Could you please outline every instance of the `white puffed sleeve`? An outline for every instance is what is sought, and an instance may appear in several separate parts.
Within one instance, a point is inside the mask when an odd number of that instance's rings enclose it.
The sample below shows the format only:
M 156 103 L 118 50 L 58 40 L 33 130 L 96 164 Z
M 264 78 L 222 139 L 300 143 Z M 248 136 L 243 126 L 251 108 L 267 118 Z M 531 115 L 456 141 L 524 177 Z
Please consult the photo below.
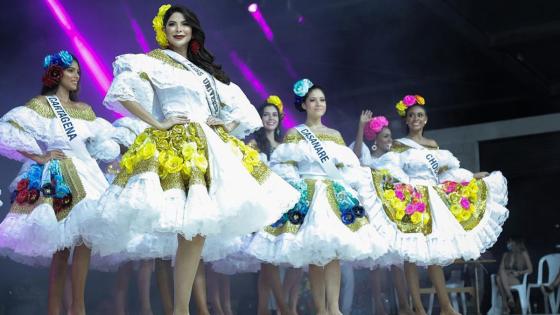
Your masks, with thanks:
M 113 138 L 117 132 L 117 129 L 106 120 L 102 118 L 97 117 L 89 126 L 93 136 L 87 140 L 87 148 L 92 157 L 99 160 L 107 162 L 115 160 L 120 155 L 120 147 L 118 142 Z
M 441 183 L 445 181 L 464 182 L 470 181 L 474 177 L 472 172 L 462 168 L 460 168 L 460 162 L 450 151 L 446 150 L 438 150 L 437 152 L 438 160 L 440 164 L 440 173 L 438 176 L 438 181 Z
M 377 159 L 373 160 L 370 166 L 371 167 L 377 170 L 387 170 L 391 176 L 395 178 L 399 181 L 403 183 L 409 183 L 410 179 L 408 175 L 404 172 L 403 167 L 402 159 L 401 158 L 401 154 L 394 152 L 387 152 Z
M 157 99 L 148 77 L 147 73 L 150 73 L 153 66 L 150 61 L 149 57 L 143 55 L 125 54 L 117 57 L 113 64 L 113 68 L 114 78 L 103 102 L 104 106 L 111 110 L 126 116 L 132 117 L 133 116 L 121 103 L 121 101 L 133 101 L 138 103 L 149 112 L 153 114 L 158 118 L 158 106 L 155 106 Z
M 236 121 L 240 124 L 235 129 L 230 132 L 233 136 L 242 139 L 262 127 L 262 120 L 255 107 L 251 103 L 241 89 L 236 84 L 232 82 L 228 85 L 216 80 L 217 89 L 223 106 L 220 112 L 220 118 L 227 123 L 232 121 Z
M 39 155 L 44 153 L 38 142 L 44 142 L 48 140 L 48 130 L 46 130 L 47 124 L 44 124 L 44 119 L 32 110 L 24 106 L 14 108 L 4 115 L 0 120 L 0 154 L 12 159 L 25 162 L 26 158 L 17 151 Z
M 130 147 L 134 141 L 136 137 L 146 129 L 150 126 L 142 121 L 138 119 L 130 117 L 125 117 L 117 119 L 113 123 L 113 125 L 116 129 L 116 134 L 112 137 L 119 143 L 126 147 Z
M 297 164 L 301 153 L 300 154 L 301 150 L 297 150 L 297 144 L 291 143 L 283 143 L 278 146 L 271 155 L 270 160 L 270 169 L 285 180 L 292 183 L 298 182 L 301 178 L 298 172 Z

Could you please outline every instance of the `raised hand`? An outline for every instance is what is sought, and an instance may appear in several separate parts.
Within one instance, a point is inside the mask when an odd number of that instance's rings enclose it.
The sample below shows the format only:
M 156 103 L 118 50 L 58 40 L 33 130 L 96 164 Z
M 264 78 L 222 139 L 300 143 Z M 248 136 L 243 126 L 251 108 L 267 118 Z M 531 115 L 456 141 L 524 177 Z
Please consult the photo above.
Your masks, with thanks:
M 360 125 L 364 125 L 370 121 L 372 119 L 373 115 L 372 111 L 370 110 L 364 110 L 361 112 L 360 119 Z

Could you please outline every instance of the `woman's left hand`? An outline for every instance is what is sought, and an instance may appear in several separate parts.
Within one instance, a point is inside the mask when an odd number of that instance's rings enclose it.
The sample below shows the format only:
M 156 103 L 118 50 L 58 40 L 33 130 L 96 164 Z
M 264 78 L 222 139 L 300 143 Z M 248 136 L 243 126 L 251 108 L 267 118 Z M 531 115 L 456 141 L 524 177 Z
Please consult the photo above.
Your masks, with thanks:
M 209 116 L 206 122 L 207 125 L 212 126 L 217 126 L 221 125 L 224 126 L 225 124 L 222 120 L 213 116 Z

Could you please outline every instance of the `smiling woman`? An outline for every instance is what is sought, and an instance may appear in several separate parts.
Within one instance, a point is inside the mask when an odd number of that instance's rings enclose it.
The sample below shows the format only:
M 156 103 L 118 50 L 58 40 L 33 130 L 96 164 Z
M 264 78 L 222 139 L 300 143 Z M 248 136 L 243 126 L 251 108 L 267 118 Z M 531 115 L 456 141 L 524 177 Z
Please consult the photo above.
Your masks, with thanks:
M 26 105 L 12 109 L 0 119 L 0 154 L 25 162 L 13 185 L 11 210 L 0 225 L 0 252 L 20 262 L 32 265 L 46 264 L 52 256 L 50 273 L 48 314 L 60 314 L 68 258 L 73 247 L 72 272 L 72 306 L 68 313 L 85 314 L 84 297 L 85 282 L 89 265 L 90 250 L 83 242 L 83 219 L 96 210 L 97 200 L 108 185 L 95 159 L 110 161 L 119 154 L 119 144 L 110 138 L 120 132 L 103 119 L 97 118 L 91 108 L 78 100 L 80 77 L 80 66 L 78 60 L 66 50 L 45 57 L 41 95 L 30 100 Z
M 207 261 L 224 257 L 225 238 L 234 238 L 256 231 L 269 224 L 298 201 L 298 192 L 271 171 L 259 159 L 259 153 L 239 140 L 263 126 L 258 113 L 238 86 L 232 83 L 205 46 L 205 34 L 196 15 L 185 7 L 163 5 L 152 22 L 160 48 L 147 54 L 118 56 L 114 64 L 115 78 L 104 101 L 106 106 L 127 116 L 144 121 L 150 126 L 139 134 L 122 158 L 122 170 L 101 199 L 102 213 L 89 219 L 91 229 L 87 239 L 99 254 L 108 255 L 123 252 L 131 259 L 157 258 L 175 256 L 174 314 L 187 314 L 195 274 L 201 255 Z M 131 252 L 127 246 L 131 238 L 139 234 L 159 235 L 164 239 L 177 240 L 176 251 L 166 252 L 156 242 L 149 244 L 149 251 Z M 207 243 L 202 252 L 206 237 L 218 241 Z

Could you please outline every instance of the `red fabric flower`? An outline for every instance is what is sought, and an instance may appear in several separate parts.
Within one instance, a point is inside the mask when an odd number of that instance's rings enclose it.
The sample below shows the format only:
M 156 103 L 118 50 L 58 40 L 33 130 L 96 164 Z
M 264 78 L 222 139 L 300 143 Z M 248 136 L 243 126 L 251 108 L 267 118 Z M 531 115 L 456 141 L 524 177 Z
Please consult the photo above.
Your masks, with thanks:
M 190 43 L 190 48 L 192 53 L 197 54 L 200 52 L 201 46 L 199 42 L 195 40 L 191 40 Z
M 62 199 L 57 198 L 53 198 L 53 207 L 55 214 L 58 214 L 63 208 L 63 204 Z
M 22 204 L 28 201 L 29 195 L 29 191 L 26 189 L 22 189 L 24 190 L 19 191 L 16 197 L 16 202 L 20 204 Z
M 72 201 L 72 195 L 70 194 L 62 198 L 62 205 L 63 203 L 64 207 L 66 207 L 70 206 L 70 205 Z
M 39 191 L 36 189 L 32 189 L 30 190 L 29 191 L 28 202 L 31 204 L 33 204 L 39 199 L 40 195 Z
M 18 182 L 16 190 L 19 191 L 23 190 L 28 188 L 29 183 L 29 179 L 23 179 Z
M 64 69 L 60 66 L 55 64 L 48 67 L 42 79 L 43 85 L 44 85 L 50 88 L 54 87 L 59 84 L 62 78 Z

